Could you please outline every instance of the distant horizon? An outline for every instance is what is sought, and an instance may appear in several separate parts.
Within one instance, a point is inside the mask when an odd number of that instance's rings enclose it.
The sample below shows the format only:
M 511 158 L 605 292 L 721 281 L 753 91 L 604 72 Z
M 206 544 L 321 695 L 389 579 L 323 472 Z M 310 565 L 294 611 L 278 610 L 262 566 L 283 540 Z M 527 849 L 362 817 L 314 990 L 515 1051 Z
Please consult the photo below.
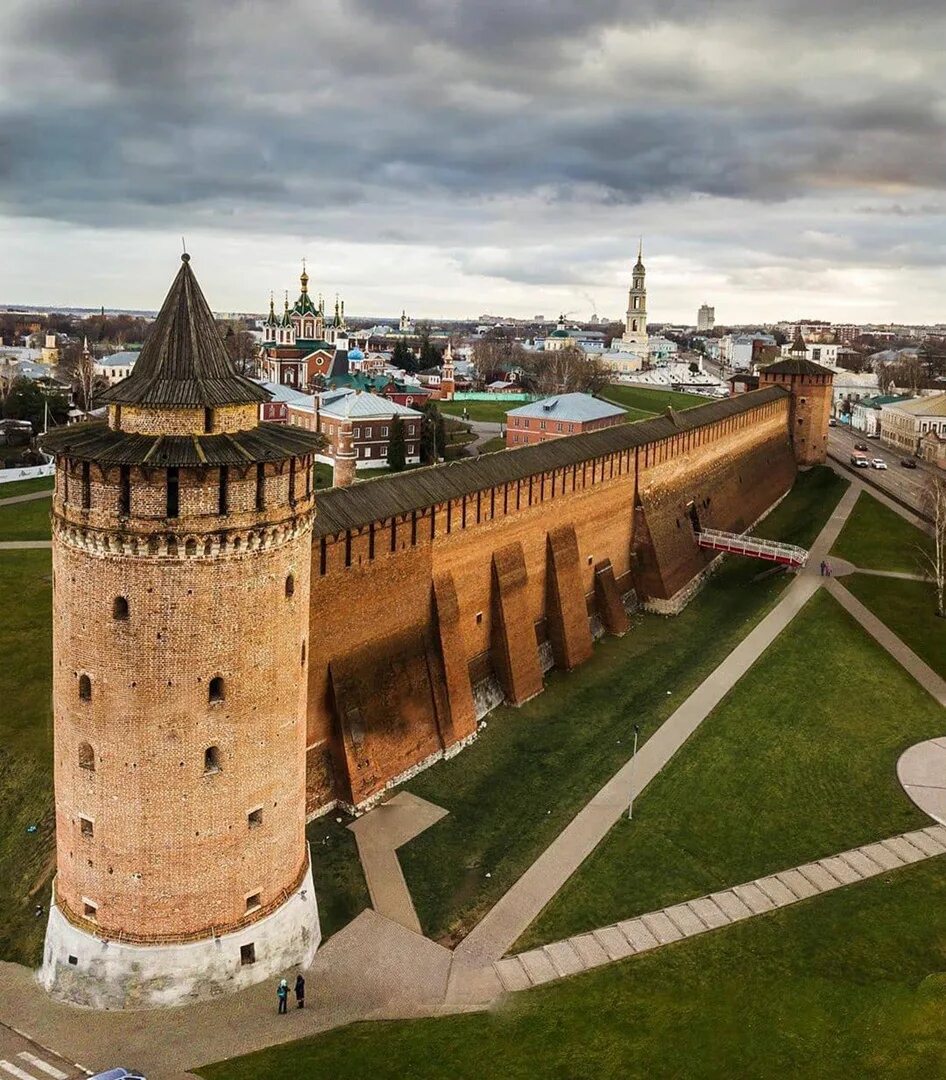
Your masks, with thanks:
M 0 314 L 53 314 L 93 316 L 101 311 L 102 306 L 70 306 L 66 305 L 16 304 L 0 300 Z M 729 328 L 736 330 L 762 325 L 775 326 L 785 324 L 827 323 L 832 326 L 851 324 L 849 320 L 827 320 L 821 317 L 785 317 L 780 319 L 757 320 L 741 323 L 734 323 L 717 320 L 714 329 Z M 482 323 L 480 316 L 411 315 L 408 311 L 408 316 L 413 323 Z M 882 327 L 901 326 L 919 329 L 946 329 L 946 321 L 927 323 L 915 323 L 896 320 L 884 323 L 866 321 L 852 325 Z M 380 315 L 346 311 L 346 320 L 369 321 L 396 326 L 400 319 L 400 314 Z M 105 306 L 105 315 L 128 315 L 154 319 L 159 309 L 122 308 Z M 215 309 L 210 307 L 216 319 L 231 316 L 248 318 L 265 318 L 266 312 Z M 696 328 L 696 320 L 689 321 L 662 319 L 648 319 L 648 326 L 683 326 Z M 538 322 L 534 316 L 516 316 L 493 312 L 499 319 L 515 319 L 525 322 Z M 584 317 L 571 315 L 565 322 L 580 324 L 590 324 L 593 316 Z M 623 317 L 602 321 L 599 315 L 599 325 L 606 326 L 623 322 Z M 558 322 L 558 317 L 546 316 L 541 323 L 552 324 Z

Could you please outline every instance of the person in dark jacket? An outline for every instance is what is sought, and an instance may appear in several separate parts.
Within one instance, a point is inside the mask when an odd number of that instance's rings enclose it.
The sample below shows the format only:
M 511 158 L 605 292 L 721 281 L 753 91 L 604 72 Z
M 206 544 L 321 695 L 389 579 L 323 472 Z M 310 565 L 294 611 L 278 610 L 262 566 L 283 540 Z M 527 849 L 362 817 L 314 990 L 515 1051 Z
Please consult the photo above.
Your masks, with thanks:
M 287 1010 L 288 988 L 288 984 L 286 979 L 282 979 L 279 984 L 277 989 L 278 1009 L 278 1014 L 286 1014 Z
M 299 973 L 296 980 L 294 990 L 298 1008 L 304 1008 L 305 986 L 305 980 L 302 974 Z

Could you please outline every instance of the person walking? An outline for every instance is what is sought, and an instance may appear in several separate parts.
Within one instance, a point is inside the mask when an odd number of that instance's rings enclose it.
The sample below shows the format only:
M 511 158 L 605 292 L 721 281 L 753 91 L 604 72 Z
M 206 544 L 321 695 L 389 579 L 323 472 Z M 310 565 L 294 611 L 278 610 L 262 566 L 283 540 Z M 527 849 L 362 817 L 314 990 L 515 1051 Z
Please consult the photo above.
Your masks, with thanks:
M 305 986 L 305 980 L 302 974 L 298 973 L 294 989 L 298 1009 L 304 1008 Z
M 826 572 L 826 563 L 823 559 L 820 564 L 820 576 L 824 577 Z
M 278 1014 L 287 1014 L 288 984 L 286 979 L 282 979 L 279 984 L 277 989 L 278 1009 Z

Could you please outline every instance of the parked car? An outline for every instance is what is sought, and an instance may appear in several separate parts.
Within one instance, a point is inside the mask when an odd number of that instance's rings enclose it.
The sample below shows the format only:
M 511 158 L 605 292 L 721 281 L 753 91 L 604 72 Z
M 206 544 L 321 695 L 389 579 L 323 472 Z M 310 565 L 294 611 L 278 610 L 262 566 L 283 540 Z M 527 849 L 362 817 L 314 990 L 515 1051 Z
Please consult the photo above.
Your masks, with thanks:
M 146 1080 L 146 1077 L 140 1072 L 118 1067 L 98 1073 L 88 1079 L 90 1080 Z
M 867 439 L 880 439 L 880 432 L 872 432 L 867 434 Z
M 881 458 L 875 458 L 871 460 L 870 464 L 873 469 L 884 470 L 888 468 L 887 464 L 885 460 Z
M 828 420 L 829 427 L 833 427 L 838 425 L 836 424 L 838 423 L 836 418 L 829 418 L 829 422 Z
M 903 458 L 900 463 L 902 467 L 909 469 L 916 469 L 917 465 L 916 460 L 912 458 Z
M 854 449 L 860 451 L 867 451 L 868 447 L 866 443 L 860 442 L 854 443 Z

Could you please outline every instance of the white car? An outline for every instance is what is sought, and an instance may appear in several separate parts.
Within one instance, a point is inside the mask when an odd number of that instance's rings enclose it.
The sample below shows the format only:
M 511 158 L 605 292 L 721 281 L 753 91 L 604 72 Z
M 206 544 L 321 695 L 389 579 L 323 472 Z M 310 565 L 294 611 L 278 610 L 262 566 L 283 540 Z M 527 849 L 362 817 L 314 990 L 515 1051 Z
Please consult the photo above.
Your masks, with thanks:
M 885 460 L 880 458 L 875 458 L 870 461 L 871 468 L 881 470 L 886 470 L 888 466 Z

